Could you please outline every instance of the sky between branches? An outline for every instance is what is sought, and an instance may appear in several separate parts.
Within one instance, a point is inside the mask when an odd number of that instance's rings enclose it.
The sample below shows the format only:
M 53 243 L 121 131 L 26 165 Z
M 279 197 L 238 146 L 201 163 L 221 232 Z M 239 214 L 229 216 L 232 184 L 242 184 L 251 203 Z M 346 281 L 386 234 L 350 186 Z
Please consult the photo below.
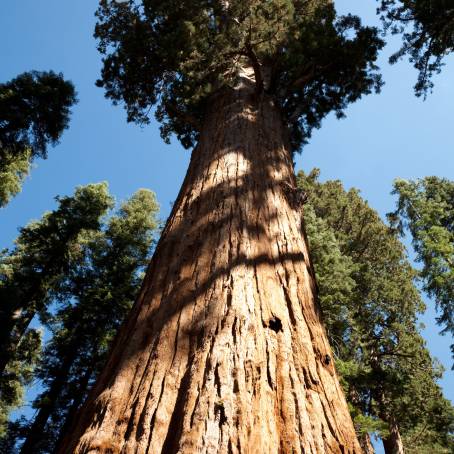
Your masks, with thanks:
M 124 111 L 103 99 L 103 91 L 93 85 L 99 75 L 100 59 L 92 37 L 97 0 L 66 2 L 59 0 L 3 0 L 0 4 L 0 81 L 6 81 L 30 69 L 62 71 L 65 77 L 73 81 L 78 92 L 79 104 L 75 107 L 70 128 L 63 136 L 61 144 L 49 153 L 48 161 L 38 161 L 21 194 L 0 212 L 0 247 L 8 247 L 17 234 L 17 228 L 55 206 L 53 196 L 71 194 L 75 186 L 105 180 L 109 181 L 111 193 L 124 200 L 141 186 L 156 191 L 164 219 L 169 213 L 171 202 L 175 199 L 186 169 L 190 154 L 175 141 L 170 146 L 162 143 L 156 122 L 143 129 L 126 123 Z M 394 208 L 394 199 L 389 195 L 394 177 L 415 178 L 433 175 L 454 179 L 454 137 L 452 130 L 454 95 L 454 56 L 450 56 L 442 74 L 436 77 L 434 93 L 424 102 L 413 95 L 413 86 L 418 74 L 406 60 L 392 67 L 386 62 L 389 55 L 399 48 L 399 38 L 392 38 L 382 54 L 380 63 L 385 83 L 381 94 L 366 97 L 347 109 L 347 118 L 340 121 L 331 116 L 323 122 L 321 130 L 315 131 L 310 143 L 296 159 L 296 168 L 308 171 L 315 166 L 321 168 L 321 179 L 341 179 L 346 188 L 357 187 L 374 208 L 383 215 Z M 450 369 L 449 339 L 438 336 L 439 327 L 434 324 L 434 313 L 430 309 L 422 320 L 427 326 L 425 333 L 431 352 Z M 339 13 L 356 13 L 368 24 L 377 24 L 375 0 L 335 0 Z M 446 396 L 454 401 L 453 372 L 448 369 L 443 382 Z

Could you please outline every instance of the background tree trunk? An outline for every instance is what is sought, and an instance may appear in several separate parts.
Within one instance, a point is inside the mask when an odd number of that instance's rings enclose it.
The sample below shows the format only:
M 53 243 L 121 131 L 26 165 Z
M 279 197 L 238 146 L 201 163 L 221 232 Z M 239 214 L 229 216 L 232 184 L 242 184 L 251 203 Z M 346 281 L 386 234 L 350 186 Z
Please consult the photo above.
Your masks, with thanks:
M 149 269 L 140 295 L 125 326 L 119 334 L 107 365 L 79 416 L 76 426 L 63 443 L 60 453 L 255 453 L 361 453 L 342 391 L 340 387 L 314 295 L 315 287 L 306 242 L 302 233 L 301 209 L 296 204 L 295 179 L 285 131 L 279 112 L 267 97 L 255 98 L 253 87 L 244 80 L 238 88 L 218 95 L 212 100 L 199 145 L 194 149 L 188 172 Z
M 382 439 L 384 449 L 386 454 L 404 454 L 404 450 L 402 441 L 399 430 L 397 424 L 393 421 L 390 425 L 389 429 L 390 433 L 388 437 Z
M 374 448 L 372 444 L 370 435 L 367 432 L 359 437 L 359 442 L 364 454 L 375 454 L 375 452 Z
M 77 414 L 78 410 L 82 404 L 86 395 L 89 384 L 90 379 L 93 375 L 93 369 L 87 368 L 86 372 L 81 378 L 79 385 L 79 392 L 76 397 L 73 401 L 68 411 L 63 425 L 58 434 L 58 439 L 55 444 L 55 448 L 57 448 L 61 445 L 63 441 L 65 436 L 74 424 L 74 420 Z
M 49 418 L 56 404 L 61 391 L 67 380 L 69 375 L 71 365 L 76 354 L 76 348 L 74 348 L 74 355 L 68 355 L 60 368 L 60 373 L 57 378 L 53 381 L 49 389 L 43 397 L 46 400 L 41 405 L 34 418 L 30 428 L 27 432 L 27 436 L 20 450 L 20 454 L 33 454 L 39 452 L 39 447 L 42 442 L 43 435 L 45 432 L 45 428 Z

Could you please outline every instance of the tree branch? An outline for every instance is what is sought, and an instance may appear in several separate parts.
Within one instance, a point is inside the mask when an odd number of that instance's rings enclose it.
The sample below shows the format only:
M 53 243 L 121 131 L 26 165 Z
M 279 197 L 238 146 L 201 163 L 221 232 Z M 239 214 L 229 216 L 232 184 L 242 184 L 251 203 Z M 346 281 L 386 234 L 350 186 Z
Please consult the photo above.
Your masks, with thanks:
M 173 103 L 167 102 L 165 105 L 165 109 L 169 115 L 176 117 L 182 120 L 186 123 L 192 126 L 196 131 L 200 131 L 201 127 L 201 125 L 199 121 L 194 117 L 186 112 L 182 111 L 176 107 Z
M 256 84 L 256 90 L 257 94 L 261 94 L 263 92 L 264 86 L 263 78 L 260 63 L 251 45 L 248 43 L 245 48 L 245 54 L 249 59 L 253 67 Z

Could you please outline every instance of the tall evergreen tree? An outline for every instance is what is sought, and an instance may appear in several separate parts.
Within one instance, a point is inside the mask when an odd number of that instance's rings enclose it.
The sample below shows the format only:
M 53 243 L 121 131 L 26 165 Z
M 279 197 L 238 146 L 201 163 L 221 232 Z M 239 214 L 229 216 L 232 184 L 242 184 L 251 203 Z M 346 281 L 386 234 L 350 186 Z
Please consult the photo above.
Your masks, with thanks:
M 158 226 L 157 217 L 158 206 L 154 195 L 151 191 L 140 190 L 120 208 L 120 212 L 104 223 L 99 230 L 86 231 L 78 243 L 79 253 L 66 272 L 64 278 L 55 293 L 60 307 L 47 324 L 53 336 L 46 347 L 35 377 L 41 382 L 44 389 L 34 402 L 36 413 L 31 423 L 23 432 L 25 439 L 20 452 L 34 454 L 55 452 L 56 445 L 64 432 L 70 427 L 76 412 L 86 397 L 89 389 L 105 360 L 106 352 L 120 324 L 130 309 L 140 286 L 141 273 L 148 260 L 154 235 Z
M 443 178 L 433 177 L 427 177 L 416 181 L 396 180 L 393 193 L 398 196 L 397 206 L 395 211 L 389 215 L 392 224 L 403 235 L 407 228 L 412 238 L 412 244 L 416 253 L 416 259 L 423 265 L 420 274 L 424 289 L 430 297 L 434 299 L 438 310 L 440 314 L 436 321 L 443 327 L 442 334 L 450 333 L 454 336 L 454 182 Z M 454 356 L 454 343 L 451 348 Z
M 298 186 L 308 194 L 308 204 L 305 210 L 305 219 L 320 292 L 320 300 L 330 341 L 334 348 L 349 403 L 360 440 L 367 442 L 367 433 L 376 431 L 382 438 L 386 453 L 414 452 L 419 453 L 449 453 L 454 447 L 454 407 L 443 397 L 437 381 L 441 375 L 440 367 L 432 361 L 417 328 L 417 316 L 424 308 L 414 281 L 415 274 L 408 262 L 405 251 L 394 230 L 386 226 L 375 211 L 369 207 L 356 190 L 345 191 L 339 181 L 319 182 L 317 169 L 308 175 L 298 173 Z
M 374 60 L 383 44 L 374 28 L 363 27 L 356 16 L 337 17 L 331 0 L 289 1 L 160 1 L 150 0 L 119 2 L 101 0 L 95 34 L 104 57 L 100 84 L 115 103 L 124 102 L 129 120 L 145 124 L 153 105 L 166 141 L 174 133 L 185 147 L 195 146 L 188 172 L 162 235 L 138 300 L 118 337 L 105 368 L 60 452 L 205 452 L 234 453 L 252 450 L 265 453 L 284 452 L 361 452 L 332 361 L 325 359 L 332 356 L 314 298 L 314 285 L 305 240 L 301 235 L 301 220 L 292 162 L 292 152 L 298 150 L 330 111 L 341 117 L 347 104 L 381 87 Z
M 30 169 L 33 160 L 38 157 L 46 158 L 48 146 L 56 144 L 69 123 L 70 109 L 76 101 L 75 89 L 71 82 L 64 80 L 61 73 L 32 71 L 21 74 L 7 83 L 0 83 L 0 207 L 5 206 L 13 196 L 20 192 L 22 184 Z
M 98 230 L 101 219 L 113 202 L 107 191 L 107 185 L 103 183 L 89 185 L 77 188 L 73 196 L 57 198 L 58 206 L 54 211 L 46 213 L 41 220 L 33 222 L 21 229 L 14 248 L 10 251 L 2 251 L 0 258 L 0 337 L 0 399 L 1 419 L 4 427 L 9 410 L 19 403 L 23 387 L 31 378 L 32 367 L 40 348 L 40 334 L 35 328 L 30 328 L 30 324 L 35 315 L 39 315 L 46 320 L 48 307 L 53 298 L 54 291 L 64 278 L 70 262 L 79 252 L 78 245 L 81 235 L 90 230 Z
M 443 65 L 443 60 L 446 56 L 454 51 L 454 0 L 380 0 L 381 4 L 377 11 L 380 13 L 386 29 L 390 30 L 394 34 L 402 34 L 403 40 L 402 48 L 390 57 L 390 62 L 394 63 L 404 56 L 408 55 L 409 59 L 418 71 L 418 78 L 415 87 L 415 91 L 418 96 L 425 95 L 433 88 L 432 76 L 440 71 Z
M 8 429 L 10 413 L 22 404 L 25 388 L 33 382 L 34 376 L 34 370 L 40 355 L 42 332 L 37 329 L 28 329 L 25 333 L 6 369 L 0 378 L 0 452 L 10 452 L 10 450 L 5 448 L 6 439 L 10 434 Z

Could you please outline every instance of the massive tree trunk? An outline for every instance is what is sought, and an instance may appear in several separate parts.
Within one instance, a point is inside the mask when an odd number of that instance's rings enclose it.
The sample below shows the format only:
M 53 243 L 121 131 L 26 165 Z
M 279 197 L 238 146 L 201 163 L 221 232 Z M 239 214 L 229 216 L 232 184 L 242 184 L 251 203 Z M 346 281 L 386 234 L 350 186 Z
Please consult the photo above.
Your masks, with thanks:
M 126 324 L 118 336 L 107 365 L 79 415 L 77 423 L 60 448 L 60 453 L 185 453 L 271 453 L 357 453 L 361 452 L 338 379 L 314 294 L 315 286 L 302 225 L 302 216 L 296 192 L 292 161 L 279 111 L 266 96 L 256 97 L 246 79 L 240 86 L 213 98 L 199 143 L 193 152 L 188 172 L 149 269 L 140 295 Z

